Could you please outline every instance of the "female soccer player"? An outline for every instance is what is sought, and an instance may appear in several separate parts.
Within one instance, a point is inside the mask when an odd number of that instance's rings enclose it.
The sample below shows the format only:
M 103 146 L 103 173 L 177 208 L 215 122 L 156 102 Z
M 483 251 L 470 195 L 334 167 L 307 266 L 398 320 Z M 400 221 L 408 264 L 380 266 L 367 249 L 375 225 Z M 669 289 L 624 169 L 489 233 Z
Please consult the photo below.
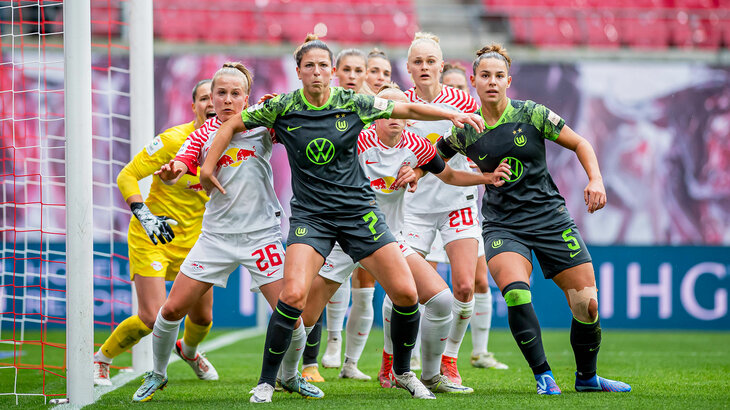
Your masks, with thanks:
M 274 191 L 272 171 L 269 162 L 272 150 L 272 141 L 268 130 L 260 126 L 232 136 L 224 155 L 216 157 L 216 174 L 229 193 L 213 192 L 206 208 L 200 236 L 182 265 L 168 297 L 158 314 L 154 329 L 154 369 L 146 374 L 143 384 L 134 395 L 133 401 L 146 401 L 167 384 L 166 370 L 171 349 L 178 331 L 181 319 L 199 300 L 212 291 L 212 285 L 225 287 L 229 275 L 241 264 L 252 274 L 252 281 L 273 307 L 282 289 L 284 251 L 279 223 L 282 210 Z M 208 120 L 201 128 L 190 136 L 174 161 L 162 167 L 158 173 L 164 179 L 174 182 L 187 172 L 195 173 L 200 162 L 204 160 L 212 138 L 221 122 L 238 115 L 246 105 L 252 81 L 249 70 L 240 63 L 227 63 L 214 75 L 211 86 L 213 103 L 217 116 Z M 297 391 L 303 394 L 321 395 L 321 391 L 305 381 L 297 374 L 283 379 L 282 386 L 289 391 Z M 304 347 L 304 329 L 299 323 L 297 343 L 292 343 L 291 352 Z M 298 362 L 301 353 L 286 353 L 286 361 L 292 357 Z
M 462 384 L 457 365 L 458 352 L 474 309 L 473 295 L 480 233 L 476 215 L 478 211 L 476 200 L 478 192 L 476 187 L 458 187 L 447 185 L 432 175 L 426 175 L 419 181 L 419 189 L 414 193 L 406 196 L 407 212 L 403 233 L 409 246 L 424 256 L 430 251 L 436 232 L 440 234 L 452 267 L 452 284 L 454 296 L 452 311 L 454 318 L 444 354 L 441 369 L 442 373 L 455 383 Z M 410 101 L 440 107 L 458 112 L 474 113 L 478 107 L 476 101 L 467 93 L 441 84 L 439 80 L 444 63 L 437 36 L 429 33 L 417 33 L 408 51 L 407 69 L 416 87 L 405 91 Z M 410 131 L 427 138 L 433 143 L 452 127 L 445 121 L 434 122 L 417 122 L 408 127 Z M 453 169 L 469 170 L 468 160 L 460 155 L 448 162 Z
M 350 283 L 348 278 L 340 287 L 327 305 L 327 312 L 328 348 L 323 357 L 322 362 L 324 367 L 340 367 L 341 335 L 344 320 L 350 298 Z M 358 92 L 363 88 L 367 61 L 364 53 L 360 49 L 344 49 L 337 55 L 335 65 L 336 69 L 335 74 L 337 76 L 340 87 Z M 317 360 L 320 345 L 322 324 L 322 315 L 308 336 L 303 358 L 302 377 L 311 382 L 325 382 L 318 370 Z
M 391 82 L 392 67 L 385 53 L 377 48 L 373 48 L 368 54 L 367 63 L 367 71 L 364 84 L 361 92 L 370 95 L 375 95 L 385 83 Z
M 200 232 L 205 204 L 209 197 L 201 190 L 197 176 L 187 176 L 171 186 L 163 184 L 159 178 L 154 177 L 147 200 L 141 196 L 138 181 L 148 176 L 172 159 L 189 134 L 200 127 L 208 116 L 215 115 L 210 96 L 210 80 L 201 80 L 193 89 L 192 111 L 195 115 L 195 121 L 173 127 L 160 134 L 140 152 L 122 170 L 117 179 L 119 189 L 136 218 L 130 221 L 128 237 L 131 279 L 134 283 L 138 298 L 138 314 L 127 318 L 119 324 L 94 356 L 94 385 L 110 385 L 109 368 L 113 358 L 138 343 L 141 338 L 151 333 L 157 313 L 164 302 L 166 294 L 165 280 L 174 280 L 181 264 Z M 212 299 L 212 293 L 192 310 L 186 321 L 184 337 L 176 343 L 176 353 L 186 360 L 200 379 L 217 380 L 218 376 L 214 368 L 203 355 L 196 354 L 197 347 L 207 334 L 211 326 L 210 306 Z
M 410 353 L 417 333 L 419 319 L 417 289 L 406 263 L 375 202 L 375 197 L 356 157 L 356 140 L 365 123 L 388 117 L 427 120 L 448 119 L 458 126 L 466 124 L 482 129 L 481 119 L 474 115 L 451 112 L 420 104 L 395 103 L 380 98 L 359 94 L 329 85 L 333 72 L 331 52 L 325 43 L 309 36 L 307 41 L 295 51 L 297 76 L 302 80 L 303 88 L 279 96 L 252 107 L 223 124 L 217 134 L 201 171 L 201 182 L 206 188 L 223 190 L 213 173 L 215 164 L 234 133 L 259 126 L 273 127 L 278 139 L 286 148 L 291 168 L 293 196 L 291 203 L 290 231 L 284 270 L 284 287 L 269 322 L 265 344 L 261 379 L 253 391 L 252 402 L 270 402 L 282 355 L 290 342 L 294 325 L 308 301 L 311 318 L 304 317 L 305 325 L 314 325 L 324 306 L 339 285 L 333 281 L 325 281 L 318 273 L 336 240 L 352 259 L 361 263 L 381 284 L 393 301 L 392 336 L 394 343 L 394 370 L 396 381 L 416 398 L 433 398 L 432 392 L 428 391 L 409 368 Z M 317 286 L 312 286 L 313 280 L 324 281 L 328 285 L 325 292 Z
M 487 124 L 486 131 L 453 129 L 437 145 L 440 154 L 447 159 L 460 152 L 476 163 L 482 171 L 493 169 L 504 163 L 510 164 L 511 174 L 502 187 L 486 186 L 482 208 L 484 218 L 483 233 L 489 268 L 508 305 L 508 319 L 513 336 L 536 377 L 538 394 L 561 394 L 546 358 L 542 344 L 540 328 L 531 300 L 529 281 L 532 270 L 531 252 L 535 253 L 546 279 L 552 279 L 564 292 L 573 315 L 570 339 L 575 356 L 577 369 L 575 387 L 578 392 L 597 391 L 626 392 L 632 390 L 628 384 L 596 376 L 596 361 L 601 339 L 595 278 L 590 255 L 547 169 L 545 153 L 545 138 L 575 152 L 589 179 L 583 194 L 588 212 L 593 213 L 606 205 L 606 195 L 595 153 L 591 145 L 566 125 L 564 120 L 544 106 L 531 101 L 510 100 L 505 93 L 512 80 L 509 74 L 511 59 L 501 46 L 494 44 L 481 49 L 473 63 L 472 84 L 476 89 L 482 105 L 479 112 Z
M 477 267 L 475 274 L 474 299 L 474 311 L 470 322 L 472 342 L 471 366 L 482 368 L 509 369 L 507 365 L 496 360 L 493 353 L 488 351 L 488 342 L 492 316 L 492 296 L 487 277 L 487 265 L 485 257 L 483 240 L 480 235 L 479 242 Z M 458 62 L 445 63 L 441 79 L 442 84 L 453 87 L 468 93 L 466 69 Z M 440 235 L 438 235 L 427 258 L 435 270 L 437 262 L 449 263 L 444 250 Z

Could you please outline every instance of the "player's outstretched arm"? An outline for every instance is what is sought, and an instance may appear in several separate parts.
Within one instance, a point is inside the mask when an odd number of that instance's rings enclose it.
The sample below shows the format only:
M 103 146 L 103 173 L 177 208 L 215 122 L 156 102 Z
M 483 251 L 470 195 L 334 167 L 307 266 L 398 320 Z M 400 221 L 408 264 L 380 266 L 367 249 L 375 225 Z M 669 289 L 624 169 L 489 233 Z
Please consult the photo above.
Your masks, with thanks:
M 463 113 L 447 110 L 429 104 L 411 103 L 395 102 L 391 117 L 397 119 L 409 119 L 426 121 L 447 120 L 451 121 L 454 125 L 460 128 L 464 128 L 466 124 L 470 125 L 480 132 L 484 131 L 485 127 L 483 118 L 480 115 Z
M 575 152 L 589 179 L 588 183 L 584 190 L 584 199 L 588 212 L 592 213 L 604 207 L 607 200 L 605 188 L 595 152 L 591 144 L 565 124 L 555 142 L 562 146 Z
M 154 176 L 155 175 L 159 176 L 164 183 L 168 185 L 173 185 L 178 182 L 180 178 L 188 172 L 188 168 L 186 164 L 181 161 L 177 161 L 173 159 L 169 163 L 162 165 L 160 169 L 154 172 Z
M 207 193 L 210 194 L 214 188 L 219 190 L 221 193 L 226 194 L 225 190 L 220 184 L 214 174 L 215 168 L 226 147 L 230 144 L 232 137 L 235 133 L 244 132 L 246 129 L 240 113 L 230 118 L 220 126 L 208 151 L 207 157 L 200 170 L 200 180 L 201 184 Z
M 502 186 L 511 174 L 510 167 L 506 162 L 502 162 L 493 172 L 488 172 L 478 173 L 467 171 L 456 170 L 452 168 L 447 164 L 442 172 L 435 175 L 444 182 L 451 185 L 462 186 L 469 186 L 485 184 L 497 186 Z

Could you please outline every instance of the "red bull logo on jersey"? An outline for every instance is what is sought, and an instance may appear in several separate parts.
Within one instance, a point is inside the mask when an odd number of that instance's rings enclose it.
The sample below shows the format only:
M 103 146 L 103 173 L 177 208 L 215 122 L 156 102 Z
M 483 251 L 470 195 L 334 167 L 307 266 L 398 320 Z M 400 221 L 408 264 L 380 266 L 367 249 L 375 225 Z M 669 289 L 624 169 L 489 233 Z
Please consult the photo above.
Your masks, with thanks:
M 385 177 L 374 179 L 370 181 L 370 185 L 373 190 L 388 194 L 393 192 L 397 190 L 395 186 L 396 178 L 389 176 L 385 176 Z
M 242 161 L 247 160 L 252 157 L 256 157 L 256 147 L 254 146 L 252 150 L 241 148 L 230 148 L 222 155 L 217 164 L 219 168 L 226 167 L 236 167 L 241 165 Z
M 334 265 L 330 262 L 329 261 L 325 261 L 321 269 L 324 272 L 328 272 L 333 270 L 334 269 Z
M 202 184 L 199 183 L 195 184 L 190 184 L 190 182 L 186 183 L 188 184 L 186 188 L 197 192 L 198 191 L 203 191 L 204 187 L 203 189 Z
M 197 262 L 193 262 L 190 267 L 194 270 L 193 271 L 199 272 L 204 270 L 205 268 L 203 265 Z
M 426 136 L 426 137 L 431 143 L 432 145 L 437 143 L 436 142 L 441 138 L 441 135 L 437 133 L 431 133 Z

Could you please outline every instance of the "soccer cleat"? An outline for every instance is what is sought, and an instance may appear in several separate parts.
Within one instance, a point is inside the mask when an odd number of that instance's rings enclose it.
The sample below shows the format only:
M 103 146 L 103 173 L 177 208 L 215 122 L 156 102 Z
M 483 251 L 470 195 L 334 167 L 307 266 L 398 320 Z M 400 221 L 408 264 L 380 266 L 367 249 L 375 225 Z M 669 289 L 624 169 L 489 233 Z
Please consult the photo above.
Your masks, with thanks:
M 324 355 L 322 356 L 321 363 L 324 368 L 339 368 L 341 365 L 341 356 L 342 338 L 337 338 L 339 339 L 328 340 L 326 349 Z
M 469 387 L 464 386 L 454 383 L 445 376 L 440 374 L 429 380 L 420 379 L 427 388 L 434 393 L 445 393 L 466 394 L 473 393 L 473 389 Z
M 303 367 L 302 372 L 302 377 L 307 381 L 312 383 L 316 383 L 325 382 L 325 379 L 323 378 L 318 370 L 318 366 L 316 365 L 310 365 Z
M 190 366 L 200 380 L 216 380 L 220 379 L 216 370 L 202 352 L 201 353 L 197 353 L 195 359 L 190 359 L 185 356 L 182 351 L 181 342 L 182 339 L 178 339 L 175 345 L 174 350 L 175 354 Z
M 111 386 L 110 374 L 109 363 L 95 361 L 94 364 L 93 382 L 95 386 Z
M 411 394 L 413 398 L 420 399 L 436 399 L 435 395 L 418 379 L 414 372 L 409 371 L 401 375 L 394 375 L 397 387 L 403 388 Z
M 454 383 L 461 385 L 462 383 L 462 379 L 459 373 L 457 366 L 457 358 L 443 355 L 442 357 L 440 370 L 442 374 L 446 376 L 450 380 Z
M 149 371 L 144 374 L 142 386 L 134 393 L 132 401 L 137 402 L 145 402 L 151 399 L 157 390 L 163 390 L 168 381 L 168 378 L 162 375 L 157 374 L 152 371 Z
M 507 365 L 498 361 L 494 358 L 494 354 L 490 352 L 483 353 L 472 355 L 470 361 L 472 366 L 478 368 L 491 368 L 503 370 L 504 369 L 508 369 Z
M 387 354 L 384 350 L 380 370 L 378 374 L 378 380 L 382 388 L 395 388 L 396 386 L 392 371 L 393 358 L 393 354 Z
M 412 355 L 410 361 L 410 369 L 415 371 L 416 370 L 421 370 L 421 361 L 420 357 L 413 354 Z
M 371 376 L 364 373 L 358 369 L 356 364 L 352 363 L 349 363 L 346 361 L 342 368 L 338 378 L 348 379 L 352 379 L 356 380 L 367 381 L 371 380 Z
M 631 392 L 631 386 L 623 382 L 606 379 L 595 374 L 592 378 L 585 380 L 576 377 L 575 388 L 577 392 Z
M 324 397 L 323 391 L 304 379 L 300 373 L 297 373 L 295 377 L 285 381 L 281 380 L 281 385 L 284 390 L 290 393 L 294 393 L 295 392 L 308 399 L 319 399 Z
M 252 394 L 250 400 L 251 403 L 264 403 L 271 402 L 274 390 L 274 387 L 267 383 L 261 383 L 248 392 Z
M 561 390 L 557 384 L 551 371 L 548 371 L 534 376 L 537 383 L 537 393 L 540 395 L 557 395 L 561 394 Z

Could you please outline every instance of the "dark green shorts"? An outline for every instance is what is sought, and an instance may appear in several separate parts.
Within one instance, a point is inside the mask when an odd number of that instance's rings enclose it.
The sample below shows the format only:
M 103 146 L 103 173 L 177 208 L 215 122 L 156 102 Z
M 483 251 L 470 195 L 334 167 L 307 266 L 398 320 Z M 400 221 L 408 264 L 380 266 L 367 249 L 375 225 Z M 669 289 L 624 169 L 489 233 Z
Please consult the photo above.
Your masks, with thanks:
M 483 231 L 486 261 L 499 254 L 505 252 L 515 252 L 523 256 L 531 262 L 532 258 L 531 252 L 534 252 L 546 279 L 551 279 L 562 271 L 575 266 L 592 261 L 591 257 L 581 236 L 574 222 L 570 219 L 555 227 L 548 229 L 540 229 L 528 231 L 522 231 L 496 227 L 486 227 Z
M 327 215 L 292 211 L 287 245 L 298 243 L 310 245 L 325 258 L 330 254 L 336 240 L 343 250 L 356 262 L 370 255 L 383 246 L 391 242 L 396 242 L 385 221 L 385 217 L 379 209 L 375 206 L 359 213 Z

